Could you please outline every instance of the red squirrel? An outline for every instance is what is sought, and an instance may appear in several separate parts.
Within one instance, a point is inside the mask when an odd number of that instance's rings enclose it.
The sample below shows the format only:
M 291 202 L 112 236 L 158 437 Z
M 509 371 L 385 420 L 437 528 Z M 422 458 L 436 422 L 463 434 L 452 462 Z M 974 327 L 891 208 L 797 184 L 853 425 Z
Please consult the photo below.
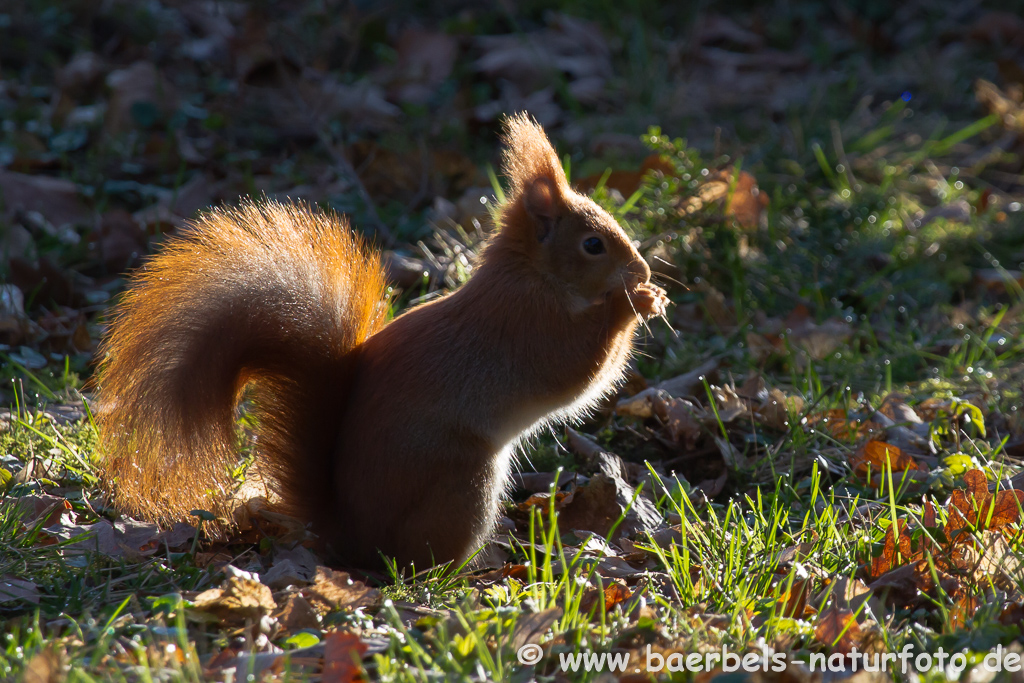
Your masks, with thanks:
M 103 346 L 98 377 L 101 472 L 118 509 L 163 523 L 188 518 L 191 509 L 218 509 L 233 485 L 229 469 L 239 462 L 235 414 L 244 389 L 256 416 L 254 450 L 285 511 L 308 523 L 332 562 L 370 568 L 381 565 L 381 554 L 418 567 L 466 559 L 485 541 L 495 525 L 517 442 L 546 423 L 579 417 L 620 380 L 638 323 L 665 313 L 665 291 L 650 283 L 650 268 L 612 216 L 570 186 L 542 127 L 520 114 L 506 120 L 504 167 L 511 191 L 498 216 L 499 229 L 488 242 L 472 277 L 453 293 L 413 308 L 387 323 L 388 292 L 379 254 L 353 234 L 344 220 L 303 206 L 261 200 L 205 213 L 138 271 L 118 307 Z

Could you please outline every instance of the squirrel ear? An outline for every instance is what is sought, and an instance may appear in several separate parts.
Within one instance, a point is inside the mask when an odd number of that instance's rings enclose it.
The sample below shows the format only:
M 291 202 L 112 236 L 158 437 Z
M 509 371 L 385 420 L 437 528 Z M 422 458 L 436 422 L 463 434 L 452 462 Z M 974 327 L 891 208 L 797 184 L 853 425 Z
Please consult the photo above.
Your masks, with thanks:
M 557 202 L 568 188 L 564 172 L 557 156 L 542 128 L 523 112 L 506 119 L 504 141 L 505 145 L 503 170 L 509 181 L 511 194 L 513 198 L 529 191 L 537 181 L 544 179 L 548 184 L 552 198 Z
M 549 179 L 543 177 L 537 177 L 524 190 L 523 200 L 526 210 L 535 219 L 537 226 L 537 238 L 539 242 L 544 242 L 552 234 L 562 200 L 557 195 L 557 190 Z

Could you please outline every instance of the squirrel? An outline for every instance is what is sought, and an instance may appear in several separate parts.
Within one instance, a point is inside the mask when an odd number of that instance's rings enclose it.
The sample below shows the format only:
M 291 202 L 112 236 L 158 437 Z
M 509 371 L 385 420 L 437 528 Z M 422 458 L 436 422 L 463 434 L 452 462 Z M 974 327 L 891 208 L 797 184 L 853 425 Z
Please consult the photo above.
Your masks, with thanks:
M 243 395 L 254 414 L 256 461 L 280 499 L 280 509 L 308 524 L 332 563 L 375 569 L 387 557 L 420 568 L 469 558 L 496 526 L 515 448 L 521 439 L 548 423 L 578 418 L 621 380 L 638 324 L 665 313 L 666 292 L 650 282 L 651 270 L 615 219 L 588 197 L 572 190 L 544 130 L 523 113 L 505 120 L 503 168 L 511 188 L 473 275 L 454 292 L 412 308 L 388 322 L 389 292 L 379 253 L 352 232 L 344 219 L 295 203 L 243 200 L 238 207 L 209 210 L 171 239 L 133 277 L 114 314 L 100 352 L 97 386 L 102 477 L 118 510 L 165 524 L 186 519 L 193 509 L 218 509 L 232 489 L 231 467 L 239 463 L 236 411 Z

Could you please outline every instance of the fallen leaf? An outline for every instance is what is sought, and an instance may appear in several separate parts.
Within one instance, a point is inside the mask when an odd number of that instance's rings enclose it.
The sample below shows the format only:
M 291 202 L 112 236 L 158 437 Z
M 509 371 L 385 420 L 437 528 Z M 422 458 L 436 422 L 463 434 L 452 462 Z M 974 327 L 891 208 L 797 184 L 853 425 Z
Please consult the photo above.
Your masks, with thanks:
M 78 187 L 73 181 L 46 176 L 16 173 L 0 169 L 0 192 L 6 216 L 9 222 L 17 211 L 36 211 L 54 226 L 82 224 L 90 220 L 92 213 L 79 196 Z
M 44 493 L 19 496 L 13 499 L 8 498 L 10 512 L 24 525 L 31 527 L 38 524 L 42 527 L 50 527 L 61 522 L 66 512 L 72 509 L 70 502 L 60 497 Z
M 352 580 L 348 573 L 336 571 L 322 566 L 317 568 L 313 585 L 303 589 L 302 594 L 315 607 L 322 613 L 339 609 L 355 609 L 376 606 L 380 601 L 382 596 L 379 590 L 369 587 L 364 582 Z
M 887 531 L 884 540 L 882 554 L 872 559 L 869 574 L 873 577 L 878 577 L 894 568 L 918 558 L 912 552 L 910 538 L 907 532 L 907 522 L 899 519 L 895 524 L 891 525 Z
M 788 580 L 781 583 L 783 590 L 778 599 L 778 614 L 783 617 L 792 618 L 805 618 L 813 613 L 813 609 L 807 606 L 808 592 L 813 584 L 813 579 L 809 578 L 803 579 L 795 578 L 791 586 L 787 587 Z M 811 610 L 809 615 L 807 609 Z
M 550 507 L 552 502 L 552 495 L 549 493 L 535 493 L 526 500 L 516 506 L 521 512 L 529 512 L 533 507 L 541 508 L 542 513 Z M 558 491 L 554 495 L 554 509 L 558 511 L 562 510 L 565 506 L 572 502 L 574 496 L 573 492 Z
M 288 596 L 284 604 L 276 615 L 278 620 L 282 627 L 293 633 L 305 629 L 320 629 L 320 622 L 316 611 L 308 601 L 300 595 L 293 594 Z
M 808 427 L 819 428 L 824 427 L 836 440 L 847 441 L 860 435 L 860 426 L 856 420 L 848 418 L 846 409 L 832 409 L 807 416 L 805 423 Z
M 511 479 L 516 489 L 531 493 L 549 493 L 551 489 L 559 487 L 576 478 L 576 472 L 563 470 L 559 472 L 529 472 L 513 473 Z
M 151 128 L 159 124 L 160 120 L 174 110 L 177 105 L 177 97 L 174 89 L 152 62 L 144 61 L 137 61 L 125 68 L 111 72 L 105 79 L 111 94 L 104 123 L 104 130 L 107 136 L 117 136 L 134 127 Z
M 587 590 L 581 599 L 579 609 L 582 614 L 589 614 L 602 605 L 605 612 L 609 612 L 616 606 L 624 603 L 632 597 L 632 593 L 621 580 L 614 580 L 605 586 L 603 592 L 595 587 Z
M 694 404 L 685 399 L 670 398 L 659 411 L 664 413 L 663 420 L 671 440 L 676 443 L 682 442 L 687 450 L 693 450 L 702 433 L 702 424 L 700 418 L 705 413 Z
M 684 374 L 665 380 L 658 384 L 656 388 L 668 392 L 672 397 L 683 398 L 696 395 L 704 395 L 703 385 L 705 381 L 709 383 L 717 380 L 717 371 L 721 361 L 712 358 Z
M 56 539 L 73 542 L 63 547 L 63 552 L 70 555 L 80 554 L 84 552 L 95 552 L 115 558 L 146 556 L 159 550 L 160 531 L 158 526 L 151 523 L 128 519 L 122 519 L 112 523 L 105 519 L 90 525 L 58 524 L 42 530 Z
M 994 84 L 984 79 L 978 79 L 975 83 L 975 94 L 977 101 L 991 113 L 998 116 L 1002 125 L 1007 131 L 1011 131 L 1019 137 L 1024 134 L 1024 107 L 1019 100 L 1010 96 Z
M 921 471 L 926 472 L 926 468 L 918 463 L 914 458 L 897 447 L 882 441 L 874 440 L 865 443 L 851 458 L 854 473 L 863 480 L 874 485 L 883 481 L 891 470 L 894 482 L 900 479 L 896 473 L 911 471 Z
M 768 195 L 760 191 L 754 176 L 743 170 L 736 176 L 731 168 L 719 172 L 723 178 L 727 180 L 729 193 L 725 208 L 725 215 L 734 218 L 739 226 L 745 229 L 758 228 L 761 224 L 763 215 L 769 203 Z
M 416 27 L 411 27 L 404 30 L 397 39 L 397 59 L 394 80 L 389 89 L 393 100 L 404 103 L 427 104 L 438 88 L 450 76 L 458 54 L 458 40 L 453 36 Z
M 350 632 L 341 632 L 335 631 L 327 634 L 325 639 L 324 660 L 324 667 L 321 679 L 322 683 L 352 683 L 359 680 L 363 680 L 361 660 L 368 647 L 358 636 Z
M 854 612 L 850 610 L 840 609 L 833 606 L 820 613 L 815 626 L 815 636 L 818 641 L 835 651 L 847 654 L 854 648 L 861 644 L 862 636 L 860 627 L 855 618 Z
M 963 587 L 959 593 L 954 596 L 952 607 L 949 612 L 949 618 L 947 624 L 947 632 L 951 633 L 965 628 L 968 622 L 974 615 L 982 604 L 981 600 L 975 595 Z
M 275 548 L 274 561 L 269 570 L 261 575 L 261 581 L 272 588 L 283 588 L 288 585 L 305 585 L 312 582 L 316 573 L 319 562 L 315 555 L 302 545 L 298 544 L 290 548 L 282 547 Z
M 49 257 L 44 257 L 33 263 L 21 258 L 10 258 L 9 263 L 9 280 L 24 293 L 29 291 L 34 306 L 55 304 L 61 306 L 80 307 L 84 302 L 83 294 L 70 273 L 53 263 Z
M 257 620 L 276 609 L 277 605 L 273 598 L 270 588 L 255 580 L 236 576 L 231 576 L 220 587 L 206 590 L 195 597 L 193 601 L 193 609 L 211 614 L 225 622 L 237 623 L 249 620 Z
M 536 612 L 520 612 L 515 624 L 510 641 L 511 651 L 516 651 L 527 644 L 537 644 L 543 639 L 554 622 L 562 616 L 563 610 L 559 606 Z
M 65 672 L 61 654 L 56 647 L 52 645 L 44 648 L 32 657 L 26 665 L 22 679 L 23 683 L 60 683 L 65 680 Z
M 40 594 L 37 585 L 31 581 L 9 575 L 0 578 L 0 604 L 23 602 L 36 605 L 40 604 Z
M 804 400 L 798 396 L 788 396 L 779 389 L 773 387 L 767 395 L 755 409 L 754 414 L 763 425 L 783 433 L 790 428 L 790 414 L 798 414 L 804 409 Z
M 675 176 L 677 172 L 672 162 L 658 153 L 647 155 L 637 171 L 619 170 L 591 175 L 577 181 L 573 184 L 580 193 L 588 194 L 593 191 L 604 177 L 604 187 L 610 190 L 616 190 L 625 198 L 632 196 L 640 187 L 645 177 L 658 174 L 664 177 Z
M 726 302 L 725 296 L 718 290 L 712 286 L 708 286 L 703 302 L 705 313 L 721 334 L 731 333 L 738 326 L 734 307 Z
M 558 522 L 560 529 L 591 531 L 606 537 L 613 525 L 622 519 L 617 528 L 615 537 L 625 536 L 629 537 L 644 532 L 652 531 L 663 524 L 663 519 L 652 502 L 645 497 L 635 495 L 635 490 L 624 478 L 626 467 L 617 455 L 601 452 L 597 457 L 598 471 L 587 484 L 576 489 L 571 502 L 565 505 L 559 514 Z
M 967 535 L 960 536 L 957 532 L 970 526 L 980 530 L 1000 530 L 1020 522 L 1020 509 L 1024 501 L 1024 491 L 1017 489 L 997 491 L 994 495 L 989 492 L 987 476 L 981 470 L 973 469 L 964 474 L 964 479 L 967 489 L 955 489 L 951 495 L 946 530 L 947 535 L 951 540 L 955 538 L 966 541 Z

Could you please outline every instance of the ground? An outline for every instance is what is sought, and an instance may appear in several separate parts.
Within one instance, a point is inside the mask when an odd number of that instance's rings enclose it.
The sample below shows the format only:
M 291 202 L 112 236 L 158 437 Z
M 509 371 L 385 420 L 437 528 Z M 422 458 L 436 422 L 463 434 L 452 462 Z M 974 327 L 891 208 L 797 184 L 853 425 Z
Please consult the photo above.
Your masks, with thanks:
M 0 9 L 1 375 L 0 492 L 0 678 L 34 680 L 516 680 L 703 680 L 714 674 L 807 681 L 827 665 L 827 677 L 988 680 L 1024 652 L 1024 572 L 1020 530 L 1024 483 L 1024 274 L 1024 19 L 1014 3 L 741 2 L 718 8 L 653 3 L 520 3 L 486 11 L 469 3 L 405 4 L 158 1 L 148 3 L 16 0 Z M 466 566 L 377 574 L 321 566 L 301 524 L 252 502 L 225 534 L 207 512 L 167 529 L 117 515 L 99 484 L 90 380 L 110 310 L 133 268 L 200 209 L 247 194 L 300 198 L 342 213 L 387 252 L 396 312 L 467 280 L 502 193 L 497 136 L 501 115 L 523 110 L 547 127 L 572 182 L 607 208 L 634 237 L 673 302 L 667 317 L 646 324 L 626 384 L 583 424 L 542 435 L 524 446 L 499 534 Z M 249 463 L 243 416 L 238 482 Z

